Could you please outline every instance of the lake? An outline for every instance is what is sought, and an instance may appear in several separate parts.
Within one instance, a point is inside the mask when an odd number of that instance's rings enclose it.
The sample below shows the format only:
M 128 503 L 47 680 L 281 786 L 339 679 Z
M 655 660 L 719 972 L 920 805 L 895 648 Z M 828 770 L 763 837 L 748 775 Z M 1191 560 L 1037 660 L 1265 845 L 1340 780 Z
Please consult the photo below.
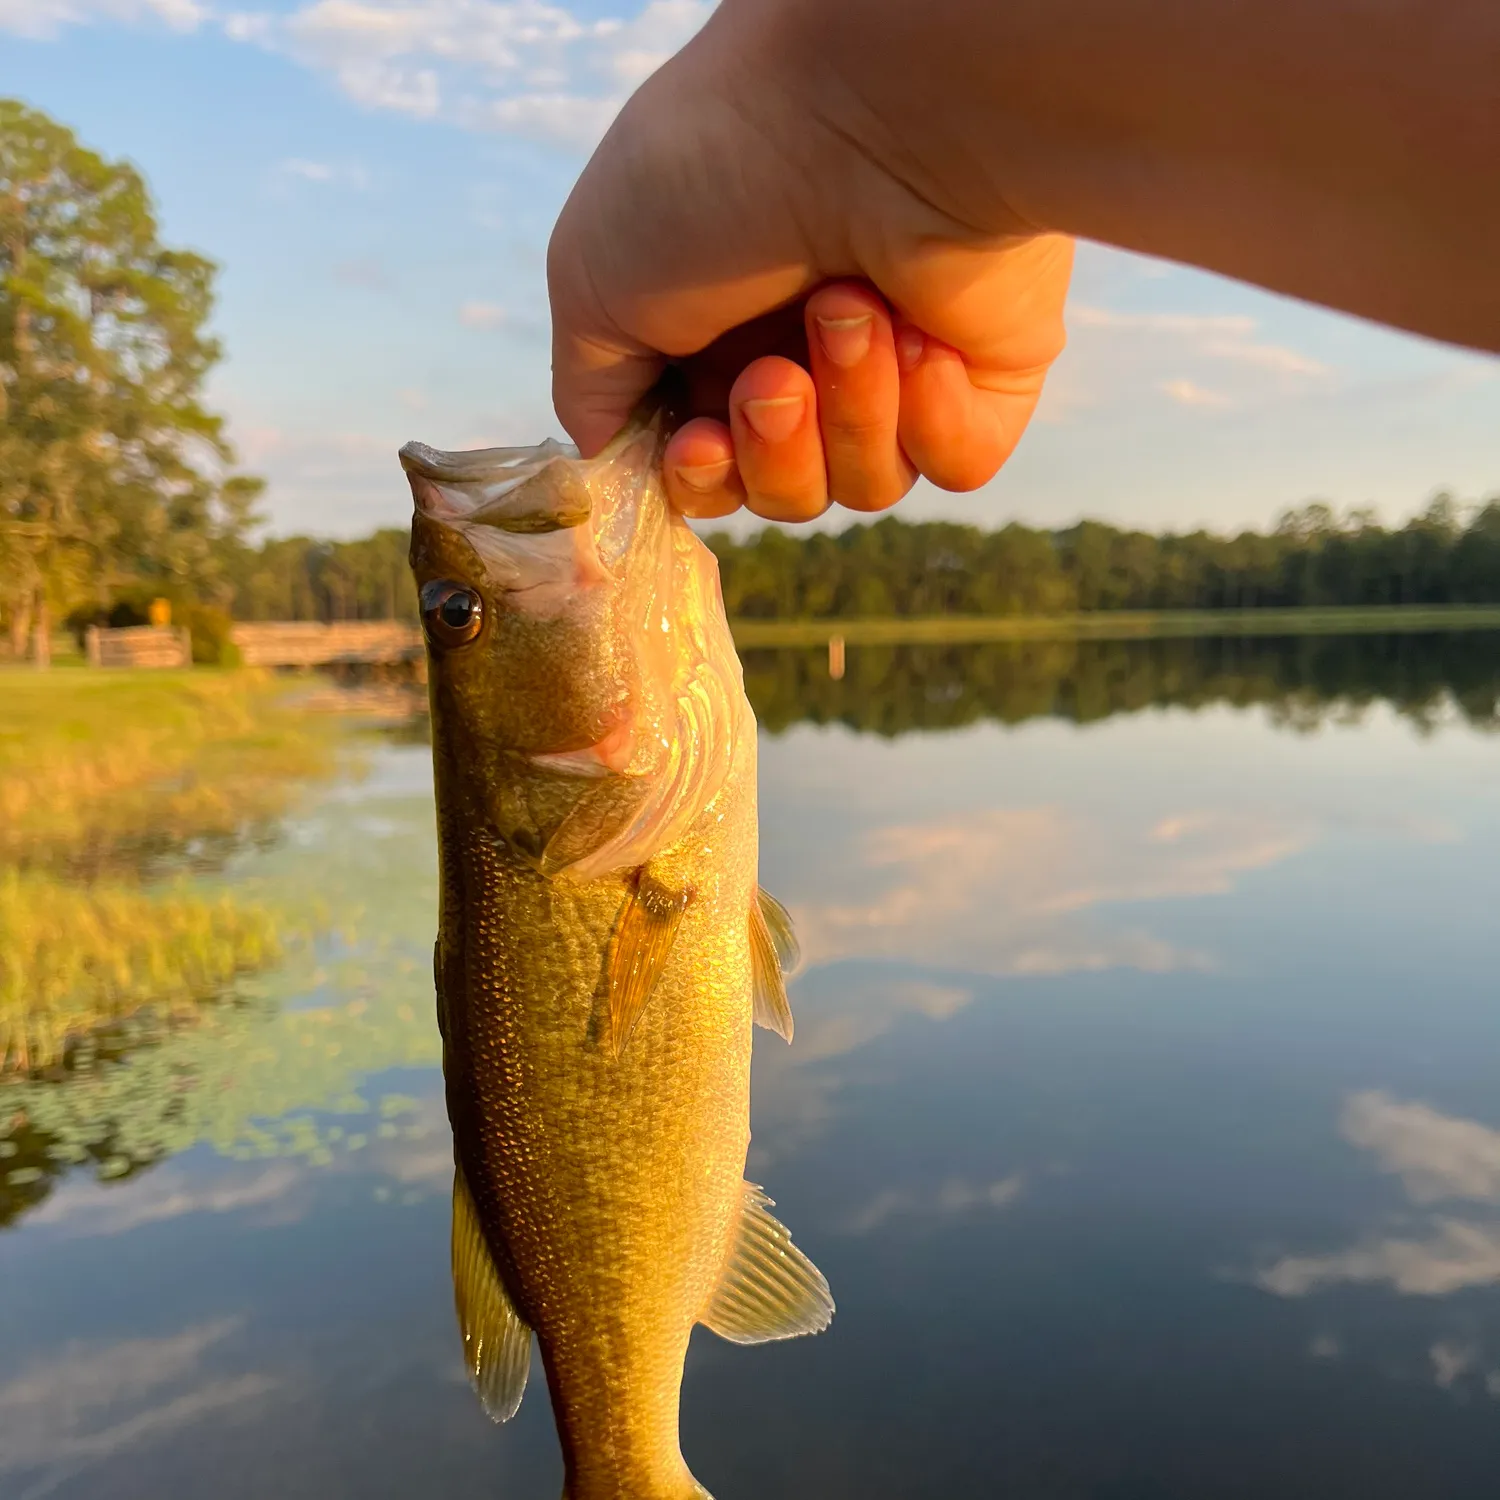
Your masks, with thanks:
M 852 650 L 840 683 L 817 652 L 750 652 L 746 672 L 761 718 L 762 881 L 795 916 L 807 961 L 792 988 L 796 1045 L 757 1032 L 750 1173 L 831 1283 L 839 1311 L 826 1335 L 747 1350 L 696 1334 L 683 1386 L 683 1453 L 718 1500 L 993 1495 L 1042 1500 L 1200 1500 L 1204 1497 L 1491 1497 L 1500 1465 L 1500 1013 L 1494 937 L 1500 892 L 1500 640 L 1479 635 L 1349 640 Z M 447 1273 L 451 1167 L 431 991 L 435 872 L 428 750 L 419 733 L 361 738 L 354 762 L 207 859 L 155 852 L 150 881 L 288 914 L 283 956 L 154 1028 L 122 1019 L 0 1076 L 0 1491 L 9 1500 L 427 1496 L 557 1500 L 562 1470 L 539 1370 L 515 1422 L 493 1428 L 464 1382 Z

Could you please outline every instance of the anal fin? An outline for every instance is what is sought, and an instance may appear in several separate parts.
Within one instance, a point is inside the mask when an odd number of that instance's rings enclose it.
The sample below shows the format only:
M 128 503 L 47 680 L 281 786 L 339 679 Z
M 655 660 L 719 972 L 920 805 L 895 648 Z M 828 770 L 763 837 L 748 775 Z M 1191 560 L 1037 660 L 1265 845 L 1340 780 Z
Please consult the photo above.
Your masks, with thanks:
M 780 903 L 763 890 L 757 888 L 749 916 L 755 1023 L 780 1035 L 789 1043 L 793 1040 L 794 1024 L 786 991 L 786 976 L 794 970 L 800 954 L 789 916 Z
M 499 1276 L 461 1167 L 456 1167 L 453 1193 L 452 1270 L 456 1309 L 471 1383 L 487 1414 L 496 1422 L 508 1421 L 519 1409 L 529 1373 L 532 1329 L 520 1318 Z
M 674 891 L 642 867 L 622 908 L 609 949 L 605 977 L 611 1047 L 616 1058 L 621 1055 L 664 970 L 683 917 L 692 898 L 691 887 Z
M 772 1202 L 759 1187 L 746 1181 L 740 1227 L 719 1282 L 699 1322 L 726 1340 L 749 1345 L 823 1331 L 833 1318 L 834 1306 L 825 1277 L 792 1243 L 788 1230 L 769 1212 Z

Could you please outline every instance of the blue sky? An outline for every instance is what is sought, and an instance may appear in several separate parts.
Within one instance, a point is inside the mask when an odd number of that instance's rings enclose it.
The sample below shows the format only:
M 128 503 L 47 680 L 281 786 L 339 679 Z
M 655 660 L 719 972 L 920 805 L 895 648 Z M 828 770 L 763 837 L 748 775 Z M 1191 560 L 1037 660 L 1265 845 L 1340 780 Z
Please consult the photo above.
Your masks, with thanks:
M 550 409 L 543 255 L 551 223 L 588 151 L 632 86 L 694 31 L 711 8 L 700 0 L 577 0 L 570 8 L 528 0 L 311 0 L 240 12 L 203 0 L 0 0 L 0 92 L 51 112 L 106 155 L 132 158 L 152 183 L 168 240 L 204 251 L 223 265 L 216 325 L 228 354 L 211 387 L 247 466 L 270 480 L 265 507 L 273 530 L 346 535 L 405 521 L 410 507 L 394 450 L 412 436 L 446 447 L 536 441 L 558 430 Z M 1086 245 L 1081 253 L 1070 315 L 1070 343 L 1021 452 L 989 488 L 955 497 L 922 486 L 905 504 L 905 515 L 1060 524 L 1086 514 L 1151 527 L 1267 525 L 1281 508 L 1315 498 L 1400 519 L 1445 487 L 1470 500 L 1500 491 L 1500 361 L 1392 333 L 1194 272 Z

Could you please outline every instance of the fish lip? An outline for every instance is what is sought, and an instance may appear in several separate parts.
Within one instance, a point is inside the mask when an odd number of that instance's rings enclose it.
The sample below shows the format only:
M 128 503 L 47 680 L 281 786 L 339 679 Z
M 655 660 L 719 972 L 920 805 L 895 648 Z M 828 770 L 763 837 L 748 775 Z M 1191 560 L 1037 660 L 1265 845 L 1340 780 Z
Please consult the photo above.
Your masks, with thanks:
M 404 471 L 411 476 L 439 482 L 458 483 L 482 481 L 512 474 L 520 477 L 529 472 L 535 472 L 557 459 L 570 460 L 579 457 L 576 447 L 551 440 L 529 448 L 491 448 L 468 450 L 439 450 L 425 443 L 413 440 L 404 444 L 397 454 Z

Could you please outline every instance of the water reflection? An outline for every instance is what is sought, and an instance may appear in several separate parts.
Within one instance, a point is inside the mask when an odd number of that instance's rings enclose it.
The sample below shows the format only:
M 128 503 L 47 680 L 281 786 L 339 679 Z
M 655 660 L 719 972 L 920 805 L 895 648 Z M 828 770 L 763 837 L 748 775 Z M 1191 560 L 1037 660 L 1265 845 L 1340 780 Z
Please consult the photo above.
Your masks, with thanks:
M 793 989 L 797 1045 L 757 1039 L 751 1164 L 834 1287 L 841 1313 L 826 1338 L 791 1350 L 693 1342 L 684 1392 L 684 1451 L 719 1500 L 756 1495 L 883 1500 L 954 1493 L 1167 1500 L 1222 1494 L 1489 1497 L 1500 1386 L 1500 1012 L 1493 1003 L 1493 912 L 1500 897 L 1500 786 L 1482 700 L 1487 665 L 1473 637 L 1459 646 L 1356 643 L 1355 657 L 1404 666 L 1396 702 L 1364 671 L 1308 695 L 1306 674 L 1269 689 L 1141 688 L 1167 642 L 1129 649 L 1106 702 L 1159 708 L 1078 728 L 1084 668 L 1049 679 L 1042 713 L 940 733 L 868 734 L 903 721 L 900 683 L 855 726 L 818 704 L 820 658 L 803 662 L 809 697 L 762 743 L 763 879 L 798 915 L 810 962 Z M 238 844 L 190 890 L 303 922 L 277 966 L 240 977 L 174 1020 L 135 1013 L 95 1029 L 59 1063 L 0 1079 L 0 1494 L 122 1500 L 342 1495 L 556 1496 L 562 1483 L 545 1400 L 497 1433 L 474 1408 L 454 1346 L 446 1245 L 450 1164 L 430 992 L 434 864 L 426 749 L 420 742 L 369 749 L 363 776 L 313 788 L 279 818 L 275 840 Z
M 1477 728 L 1500 725 L 1500 652 L 1493 632 L 1383 636 L 1012 642 L 945 646 L 850 647 L 843 679 L 830 678 L 825 649 L 744 652 L 746 688 L 762 726 L 775 734 L 799 722 L 832 723 L 883 735 L 961 727 L 985 720 L 1014 724 L 1038 717 L 1055 717 L 1083 724 L 1159 707 L 1264 706 L 1289 727 L 1308 729 L 1354 717 L 1380 701 L 1425 728 L 1455 715 Z

